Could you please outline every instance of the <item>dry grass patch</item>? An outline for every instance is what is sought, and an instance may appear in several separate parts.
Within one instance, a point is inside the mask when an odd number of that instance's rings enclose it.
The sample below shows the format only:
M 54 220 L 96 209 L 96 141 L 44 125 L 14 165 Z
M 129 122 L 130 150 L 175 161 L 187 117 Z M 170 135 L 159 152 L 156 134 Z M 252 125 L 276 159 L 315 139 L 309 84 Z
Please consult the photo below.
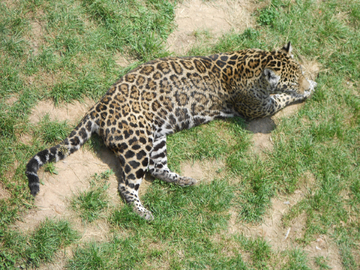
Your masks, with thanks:
M 3 2 L 6 6 L 7 8 L 12 9 L 19 5 L 19 1 L 17 0 L 4 0 Z
M 0 183 L 0 200 L 5 200 L 10 198 L 11 197 L 10 193 L 6 190 L 1 182 Z
M 294 245 L 296 245 L 295 240 L 303 235 L 303 229 L 306 223 L 306 215 L 304 214 L 300 215 L 291 222 L 291 226 L 285 227 L 282 220 L 291 207 L 295 205 L 305 197 L 307 193 L 308 187 L 313 185 L 313 181 L 307 181 L 306 183 L 302 184 L 300 188 L 290 195 L 279 195 L 278 197 L 271 200 L 271 208 L 265 216 L 263 222 L 255 225 L 238 223 L 238 212 L 234 210 L 230 210 L 231 217 L 229 223 L 229 233 L 233 234 L 238 233 L 243 234 L 248 237 L 262 237 L 271 243 L 271 245 L 282 251 Z M 308 173 L 303 177 L 307 178 Z
M 40 71 L 29 76 L 25 76 L 22 78 L 27 85 L 34 87 L 38 89 L 45 88 L 49 90 L 50 89 L 57 83 L 61 81 L 63 77 L 63 76 L 60 72 L 56 73 L 52 73 Z
M 203 182 L 208 183 L 215 179 L 216 178 L 224 178 L 225 176 L 225 166 L 226 166 L 223 160 L 201 160 L 203 161 L 186 162 L 181 164 L 181 175 L 193 178 L 199 181 Z
M 131 65 L 137 61 L 137 60 L 129 55 L 127 55 L 123 53 L 118 53 L 114 55 L 115 63 L 121 68 L 125 68 Z
M 44 43 L 42 39 L 44 35 L 43 30 L 44 27 L 43 26 L 44 23 L 39 21 L 32 21 L 31 23 L 30 21 L 31 30 L 29 40 L 30 45 L 30 49 L 32 52 L 34 56 L 36 56 L 40 54 L 39 50 L 41 46 Z
M 5 99 L 5 104 L 9 106 L 12 106 L 18 99 L 19 98 L 18 95 L 14 94 L 16 95 L 13 95 L 9 97 L 7 97 L 6 101 Z
M 113 153 L 109 152 L 102 155 L 98 156 L 85 149 L 76 152 L 70 156 L 64 161 L 59 162 L 55 164 L 55 170 L 58 174 L 51 174 L 41 169 L 39 171 L 39 178 L 42 183 L 39 194 L 35 197 L 34 202 L 35 208 L 29 211 L 26 215 L 22 217 L 22 221 L 15 224 L 16 227 L 24 231 L 31 230 L 47 218 L 59 218 L 73 215 L 73 213 L 68 211 L 69 201 L 74 195 L 89 188 L 89 178 L 96 173 L 101 173 L 117 166 L 115 158 L 106 156 Z M 114 175 L 109 178 L 110 187 L 107 191 L 109 195 L 109 200 L 115 205 L 121 205 L 120 199 L 117 193 L 117 180 Z
M 344 269 L 342 263 L 339 250 L 335 243 L 326 235 L 318 235 L 317 237 L 316 235 L 316 240 L 312 241 L 308 246 L 304 247 L 304 249 L 307 253 L 310 260 L 310 265 L 311 269 L 319 269 L 316 264 L 315 262 L 315 258 L 318 257 L 323 257 L 328 259 L 328 265 L 333 269 L 340 269 L 338 270 Z
M 30 145 L 32 143 L 33 139 L 34 138 L 30 135 L 25 133 L 20 133 L 22 134 L 17 134 L 17 140 L 22 143 L 26 145 Z
M 40 265 L 37 269 L 42 270 L 61 270 L 65 269 L 67 261 L 73 256 L 72 248 L 70 245 L 63 250 L 59 250 L 54 256 L 53 262 L 49 263 L 45 263 Z
M 304 211 L 285 225 L 283 219 L 293 206 L 295 206 L 300 202 L 312 191 L 316 188 L 316 180 L 314 175 L 309 172 L 305 172 L 299 181 L 299 187 L 293 194 L 287 195 L 281 195 L 271 200 L 271 207 L 260 224 L 250 224 L 238 223 L 238 212 L 234 210 L 230 211 L 231 217 L 229 223 L 228 232 L 231 234 L 241 234 L 249 238 L 262 238 L 266 240 L 272 248 L 275 253 L 276 260 L 280 260 L 280 253 L 296 248 L 303 250 L 308 254 L 310 269 L 318 269 L 314 259 L 321 256 L 328 259 L 327 264 L 335 269 L 342 269 L 341 258 L 338 248 L 334 242 L 326 235 L 317 235 L 315 240 L 304 246 L 296 240 L 304 238 L 307 216 Z
M 39 102 L 32 110 L 32 112 L 29 118 L 30 123 L 37 124 L 47 113 L 49 116 L 51 121 L 67 121 L 71 124 L 76 124 L 80 121 L 82 116 L 84 116 L 95 103 L 92 99 L 86 98 L 81 102 L 79 101 L 74 101 L 71 103 L 60 104 L 56 106 L 53 101 L 49 100 L 44 100 Z
M 216 42 L 221 35 L 232 30 L 241 33 L 247 28 L 255 26 L 255 20 L 251 15 L 260 5 L 250 0 L 235 1 L 231 0 L 227 1 L 224 0 L 212 2 L 206 2 L 199 0 L 186 0 L 180 4 L 178 4 L 175 10 L 175 24 L 177 25 L 177 29 L 170 35 L 167 41 L 168 49 L 178 55 L 183 55 L 196 44 L 197 44 L 202 40 L 196 37 L 196 33 L 207 32 L 208 34 L 207 43 L 212 44 Z

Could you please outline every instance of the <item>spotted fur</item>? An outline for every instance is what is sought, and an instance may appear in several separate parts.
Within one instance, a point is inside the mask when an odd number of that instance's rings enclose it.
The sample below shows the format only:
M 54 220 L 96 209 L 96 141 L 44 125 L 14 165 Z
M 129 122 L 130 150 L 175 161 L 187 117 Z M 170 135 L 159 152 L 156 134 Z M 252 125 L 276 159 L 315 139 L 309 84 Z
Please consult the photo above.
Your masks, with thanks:
M 255 49 L 251 49 L 228 53 L 217 54 L 206 57 L 173 57 L 158 59 L 141 65 L 124 76 L 112 86 L 98 103 L 92 107 L 79 124 L 64 141 L 57 145 L 36 154 L 27 165 L 26 174 L 28 178 L 31 194 L 35 196 L 39 191 L 38 169 L 47 162 L 62 160 L 77 150 L 95 133 L 100 135 L 108 148 L 112 150 L 119 160 L 121 175 L 119 182 L 119 192 L 126 202 L 133 205 L 134 210 L 141 216 L 148 220 L 154 219 L 152 215 L 140 202 L 138 191 L 143 178 L 147 172 L 160 180 L 185 186 L 196 184 L 194 179 L 181 176 L 169 170 L 167 165 L 166 136 L 175 132 L 209 122 L 217 118 L 240 116 L 251 119 L 272 115 L 289 104 L 305 100 L 313 91 L 316 83 L 303 77 L 300 65 L 292 58 L 290 42 L 280 50 L 271 52 Z

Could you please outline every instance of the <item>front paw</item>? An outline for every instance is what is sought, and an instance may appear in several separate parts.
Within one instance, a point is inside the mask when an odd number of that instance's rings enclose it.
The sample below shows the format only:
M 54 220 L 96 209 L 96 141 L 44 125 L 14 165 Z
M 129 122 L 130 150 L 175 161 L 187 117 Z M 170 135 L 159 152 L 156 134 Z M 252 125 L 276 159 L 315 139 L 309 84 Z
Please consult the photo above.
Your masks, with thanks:
M 315 86 L 316 88 L 317 84 L 315 81 L 310 80 L 308 81 L 310 85 L 310 86 L 308 90 L 306 91 L 304 91 L 304 97 L 307 98 L 315 91 Z
M 315 91 L 316 85 L 317 87 L 317 83 L 315 81 L 309 80 L 310 86 L 309 90 L 311 91 Z
M 304 96 L 306 98 L 310 97 L 310 95 L 315 91 L 311 90 L 307 90 L 309 91 L 304 91 L 303 97 Z

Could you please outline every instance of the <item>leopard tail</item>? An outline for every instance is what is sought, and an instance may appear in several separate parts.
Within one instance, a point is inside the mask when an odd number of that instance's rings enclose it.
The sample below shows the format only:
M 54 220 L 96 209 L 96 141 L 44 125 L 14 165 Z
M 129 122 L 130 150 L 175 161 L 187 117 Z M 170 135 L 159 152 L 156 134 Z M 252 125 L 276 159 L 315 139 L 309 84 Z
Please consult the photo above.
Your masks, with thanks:
M 56 162 L 65 158 L 76 151 L 90 138 L 93 133 L 97 131 L 98 127 L 93 118 L 92 120 L 88 113 L 77 126 L 64 141 L 57 145 L 39 152 L 28 162 L 25 173 L 28 179 L 28 183 L 30 190 L 31 194 L 34 196 L 39 192 L 40 188 L 40 182 L 37 173 L 40 167 L 49 162 Z

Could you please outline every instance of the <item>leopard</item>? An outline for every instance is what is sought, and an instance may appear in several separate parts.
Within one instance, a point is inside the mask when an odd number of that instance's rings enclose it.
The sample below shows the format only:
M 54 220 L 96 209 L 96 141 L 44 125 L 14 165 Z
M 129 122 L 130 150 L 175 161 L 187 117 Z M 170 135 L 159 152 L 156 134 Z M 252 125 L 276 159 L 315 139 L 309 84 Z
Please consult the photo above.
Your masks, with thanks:
M 25 168 L 31 195 L 36 196 L 41 188 L 37 172 L 41 166 L 48 162 L 56 162 L 65 158 L 76 151 L 95 133 L 99 135 L 105 144 L 117 157 L 119 168 L 118 191 L 122 199 L 141 217 L 150 221 L 154 219 L 152 212 L 145 208 L 139 198 L 139 188 L 145 176 L 149 174 L 156 179 L 182 186 L 190 186 L 196 184 L 196 180 L 190 177 L 182 176 L 170 170 L 168 166 L 166 139 L 167 135 L 203 124 L 213 120 L 231 117 L 241 117 L 247 120 L 271 116 L 288 105 L 305 101 L 315 90 L 317 83 L 306 78 L 300 64 L 294 59 L 290 41 L 280 49 L 269 51 L 257 49 L 247 49 L 226 53 L 220 53 L 207 56 L 175 57 L 160 58 L 140 65 L 123 76 L 111 86 L 105 94 L 84 116 L 80 122 L 64 140 L 57 145 L 41 151 L 31 158 Z

